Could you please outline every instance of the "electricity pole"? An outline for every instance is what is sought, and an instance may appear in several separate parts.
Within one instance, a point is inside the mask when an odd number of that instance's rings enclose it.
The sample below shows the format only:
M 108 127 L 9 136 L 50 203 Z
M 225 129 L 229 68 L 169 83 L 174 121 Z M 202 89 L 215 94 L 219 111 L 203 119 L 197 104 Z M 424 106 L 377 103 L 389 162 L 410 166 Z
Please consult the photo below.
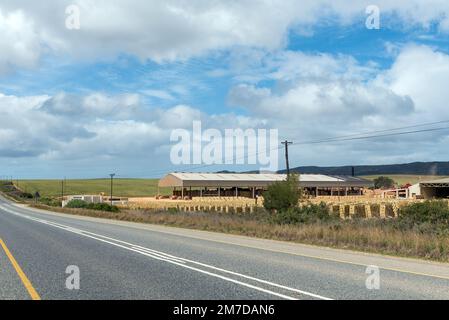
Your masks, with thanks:
M 64 177 L 61 181 L 61 206 L 63 206 L 64 199 L 65 193 L 66 181 L 66 177 Z
M 285 145 L 285 150 L 286 166 L 287 176 L 291 175 L 290 174 L 289 162 L 288 151 L 288 146 L 292 144 L 294 142 L 288 142 L 290 141 L 286 140 L 281 144 Z
M 116 174 L 114 173 L 112 174 L 110 174 L 111 180 L 111 186 L 110 201 L 110 205 L 113 206 L 113 197 L 112 199 L 113 195 L 113 179 Z

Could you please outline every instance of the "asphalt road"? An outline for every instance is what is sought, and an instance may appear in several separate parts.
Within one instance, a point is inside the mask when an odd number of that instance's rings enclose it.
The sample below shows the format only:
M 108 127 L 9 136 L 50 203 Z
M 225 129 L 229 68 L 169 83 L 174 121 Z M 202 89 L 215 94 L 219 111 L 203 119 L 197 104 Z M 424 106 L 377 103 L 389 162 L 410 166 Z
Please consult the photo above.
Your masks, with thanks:
M 266 240 L 188 230 L 50 213 L 17 205 L 0 198 L 0 235 L 3 245 L 0 249 L 0 299 L 129 299 L 291 299 L 449 299 L 449 265 L 323 248 Z M 73 270 L 79 270 L 79 289 L 71 287 L 77 281 L 66 281 L 73 280 Z M 366 269 L 371 265 L 379 268 L 379 287 L 376 286 L 376 268 Z

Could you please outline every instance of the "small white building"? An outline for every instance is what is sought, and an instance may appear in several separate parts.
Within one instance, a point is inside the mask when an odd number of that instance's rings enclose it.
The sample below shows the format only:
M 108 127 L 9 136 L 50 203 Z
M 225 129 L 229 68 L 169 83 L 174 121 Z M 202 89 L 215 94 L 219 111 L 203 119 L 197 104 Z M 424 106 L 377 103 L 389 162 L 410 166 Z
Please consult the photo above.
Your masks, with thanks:
M 413 185 L 408 188 L 409 192 L 409 198 L 417 198 L 421 197 L 421 188 L 420 183 L 418 183 Z
M 70 196 L 65 196 L 62 202 L 62 207 L 65 207 L 70 201 L 75 200 L 79 200 L 83 201 L 87 203 L 103 203 L 103 197 L 100 195 L 72 195 Z
M 83 201 L 87 203 L 106 203 L 110 204 L 111 200 L 112 199 L 108 196 L 98 195 L 68 195 L 70 196 L 65 196 L 62 202 L 62 207 L 65 207 L 70 201 L 75 200 L 79 200 Z M 117 206 L 123 205 L 123 206 L 128 204 L 128 198 L 117 197 L 113 197 L 112 200 L 112 204 Z

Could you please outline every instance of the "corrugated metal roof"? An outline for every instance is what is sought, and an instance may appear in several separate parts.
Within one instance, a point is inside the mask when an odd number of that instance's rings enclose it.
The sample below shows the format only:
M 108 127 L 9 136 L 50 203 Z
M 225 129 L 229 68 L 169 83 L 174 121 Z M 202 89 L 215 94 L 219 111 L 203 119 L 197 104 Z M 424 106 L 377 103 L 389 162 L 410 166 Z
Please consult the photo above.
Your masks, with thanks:
M 259 174 L 231 173 L 171 173 L 159 181 L 159 186 L 164 187 L 184 187 L 188 186 L 205 187 L 221 186 L 226 187 L 250 187 L 257 186 L 264 187 L 275 182 L 286 180 L 287 175 L 283 174 L 277 174 L 263 173 Z M 315 186 L 324 187 L 328 186 L 331 187 L 349 187 L 353 186 L 356 187 L 371 186 L 372 182 L 361 178 L 341 176 L 330 176 L 318 174 L 300 174 L 300 184 L 305 187 L 311 187 Z
M 247 180 L 256 181 L 280 181 L 286 179 L 286 175 L 274 174 L 245 174 L 223 173 L 171 173 L 171 175 L 181 180 L 188 180 L 192 181 L 196 180 L 207 181 L 249 181 Z
M 442 178 L 444 179 L 433 180 L 427 181 L 423 181 L 419 183 L 426 184 L 448 184 L 449 182 L 449 178 Z
M 225 181 L 280 181 L 285 180 L 288 176 L 285 174 L 251 174 L 219 173 L 171 173 L 171 175 L 179 179 L 184 180 L 212 180 L 216 181 L 220 180 Z M 347 180 L 360 181 L 364 179 L 350 177 L 336 176 L 330 176 L 318 174 L 300 174 L 300 181 L 331 181 L 335 182 L 340 181 L 349 181 Z

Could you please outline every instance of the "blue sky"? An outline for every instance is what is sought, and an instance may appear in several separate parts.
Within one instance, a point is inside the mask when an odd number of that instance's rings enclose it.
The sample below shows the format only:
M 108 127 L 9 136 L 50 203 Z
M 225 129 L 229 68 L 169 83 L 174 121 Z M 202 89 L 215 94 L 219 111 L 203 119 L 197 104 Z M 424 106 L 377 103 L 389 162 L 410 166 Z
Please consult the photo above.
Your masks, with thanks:
M 298 142 L 434 122 L 443 120 L 449 94 L 442 84 L 449 79 L 449 6 L 439 1 L 427 6 L 420 1 L 379 1 L 381 29 L 371 31 L 365 27 L 367 2 L 321 1 L 288 1 L 275 5 L 268 1 L 213 2 L 193 1 L 188 5 L 180 1 L 118 1 L 111 3 L 104 1 L 79 0 L 74 2 L 80 9 L 80 30 L 68 30 L 64 25 L 68 1 L 48 1 L 41 7 L 28 1 L 5 1 L 0 4 L 0 32 L 5 35 L 0 44 L 0 174 L 22 178 L 105 177 L 111 170 L 123 177 L 158 177 L 169 171 L 191 171 L 195 166 L 176 166 L 170 162 L 170 133 L 177 129 L 191 130 L 193 121 L 201 120 L 205 128 L 224 129 L 272 128 L 278 130 L 280 137 Z M 313 165 L 387 164 L 401 162 L 447 160 L 448 129 L 436 132 L 366 141 L 356 141 L 292 147 L 292 166 Z M 214 165 L 202 170 L 249 170 L 258 167 L 246 164 L 242 166 Z

